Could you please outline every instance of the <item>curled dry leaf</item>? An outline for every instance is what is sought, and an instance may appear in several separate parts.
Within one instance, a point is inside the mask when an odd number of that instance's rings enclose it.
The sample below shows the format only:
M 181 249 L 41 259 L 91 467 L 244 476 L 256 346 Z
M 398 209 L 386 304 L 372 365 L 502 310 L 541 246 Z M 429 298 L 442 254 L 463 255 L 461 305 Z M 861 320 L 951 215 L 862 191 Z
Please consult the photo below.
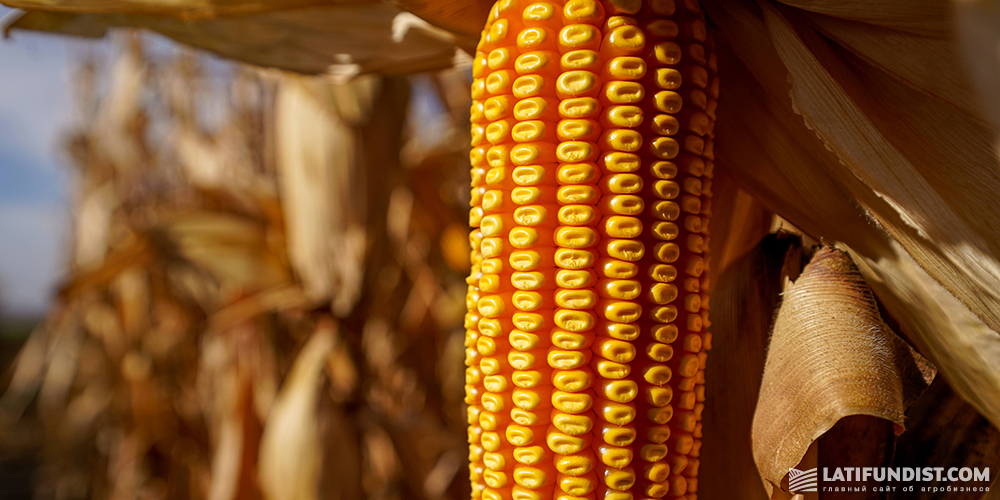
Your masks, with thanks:
M 904 386 L 913 381 L 912 370 L 919 370 L 906 346 L 882 321 L 875 298 L 846 252 L 824 247 L 818 250 L 797 281 L 787 288 L 774 325 L 752 430 L 752 441 L 755 460 L 769 494 L 780 485 L 783 477 L 802 460 L 812 443 L 844 417 L 861 414 L 893 422 L 897 433 L 903 431 L 906 396 L 922 389 Z
M 259 461 L 261 489 L 268 500 L 308 500 L 317 498 L 321 453 L 317 421 L 315 417 L 327 359 L 335 344 L 335 331 L 331 321 L 322 322 L 299 354 L 273 406 L 265 425 L 261 445 Z

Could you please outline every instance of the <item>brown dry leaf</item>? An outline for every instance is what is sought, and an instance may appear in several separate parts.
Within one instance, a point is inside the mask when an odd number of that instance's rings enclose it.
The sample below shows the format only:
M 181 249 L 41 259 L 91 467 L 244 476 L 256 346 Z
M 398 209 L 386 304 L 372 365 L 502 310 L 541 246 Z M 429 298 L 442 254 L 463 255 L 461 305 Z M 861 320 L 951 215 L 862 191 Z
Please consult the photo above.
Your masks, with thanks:
M 433 24 L 468 37 L 473 49 L 478 40 L 491 8 L 495 2 L 491 0 L 467 0 L 463 1 L 447 0 L 395 0 L 396 4 Z
M 726 87 L 720 99 L 717 135 L 727 139 L 718 143 L 718 163 L 730 166 L 729 172 L 741 187 L 757 197 L 769 208 L 812 236 L 838 240 L 850 238 L 855 246 L 878 249 L 884 237 L 866 219 L 864 212 L 853 201 L 849 192 L 829 171 L 838 159 L 825 150 L 815 135 L 804 127 L 789 105 L 786 73 L 772 47 L 762 21 L 740 2 L 721 3 L 711 0 L 705 4 L 721 31 L 747 43 L 719 48 L 720 79 L 742 83 Z M 753 168 L 736 168 L 742 165 L 753 165 Z M 720 33 L 717 38 L 726 40 Z
M 1000 87 L 1000 3 L 993 0 L 958 0 L 953 2 L 955 23 L 953 27 L 961 44 L 963 69 L 969 73 L 980 98 L 979 102 L 984 112 L 992 121 L 993 127 L 1000 127 L 1000 92 L 996 92 Z
M 763 3 L 768 28 L 779 53 L 791 75 L 794 102 L 807 123 L 839 157 L 848 170 L 839 177 L 857 176 L 864 184 L 853 191 L 860 201 L 877 196 L 892 208 L 888 211 L 872 211 L 873 215 L 919 261 L 994 328 L 1000 326 L 1000 262 L 994 257 L 1000 253 L 1000 236 L 992 226 L 1000 219 L 1000 207 L 990 201 L 1000 189 L 1000 170 L 991 143 L 992 132 L 967 115 L 931 97 L 920 94 L 880 70 L 852 62 L 847 54 L 839 54 L 812 30 L 796 30 L 790 19 L 777 9 Z
M 114 13 L 137 14 L 169 16 L 187 19 L 207 18 L 221 16 L 243 15 L 252 13 L 352 2 L 340 0 L 179 0 L 6 0 L 2 2 L 11 7 L 29 10 L 56 11 L 86 13 Z
M 719 140 L 718 161 L 735 167 L 730 170 L 743 187 L 813 238 L 844 242 L 868 260 L 894 255 L 893 238 L 931 275 L 989 325 L 1000 308 L 991 305 L 1000 289 L 989 281 L 995 254 L 997 205 L 990 201 L 999 188 L 992 130 L 960 105 L 969 93 L 958 76 L 953 91 L 939 97 L 940 89 L 921 82 L 918 68 L 905 79 L 869 61 L 885 60 L 884 51 L 857 48 L 855 42 L 844 47 L 822 35 L 811 23 L 821 17 L 771 5 L 709 0 L 704 3 L 718 28 L 717 39 L 731 41 L 720 45 L 720 76 L 726 81 L 741 81 L 741 85 L 727 86 L 720 101 Z M 902 61 L 915 61 L 931 45 L 940 54 L 954 49 L 936 37 L 948 31 L 946 18 L 924 24 L 927 29 L 905 30 L 932 38 L 909 37 L 874 27 L 906 25 L 906 4 L 919 11 L 918 3 L 879 2 L 894 5 L 880 21 L 877 8 L 870 11 L 872 17 L 843 29 L 842 18 L 855 19 L 861 10 L 823 21 L 832 35 L 851 42 L 862 35 L 875 44 L 892 34 L 891 45 Z M 954 323 L 924 338 L 936 348 L 922 350 L 943 370 L 970 382 L 955 388 L 982 413 L 994 411 L 979 402 L 993 397 L 988 389 L 1000 372 L 1000 338 L 980 337 L 981 354 L 969 364 L 949 356 L 936 358 L 933 351 L 946 351 L 970 335 Z M 882 292 L 903 307 L 909 302 L 902 291 L 887 287 Z M 803 116 L 794 114 L 788 92 L 792 91 L 797 108 L 822 137 L 803 126 Z M 805 2 L 830 8 L 848 3 Z M 996 423 L 1000 416 L 991 412 L 988 417 Z
M 731 174 L 723 170 L 716 173 L 712 180 L 713 197 L 712 232 L 726 236 L 710 239 L 713 271 L 717 274 L 724 272 L 730 264 L 752 251 L 769 232 L 773 213 L 764 206 L 759 199 L 751 195 L 739 186 Z
M 968 75 L 963 68 L 958 40 L 950 36 L 930 36 L 905 32 L 898 29 L 851 21 L 829 16 L 808 14 L 803 16 L 822 33 L 870 64 L 896 79 L 906 83 L 926 94 L 955 107 L 977 120 L 982 116 L 982 108 Z M 945 6 L 940 1 L 938 7 Z M 934 60 L 934 64 L 926 63 Z
M 331 320 L 324 320 L 317 328 L 298 356 L 276 399 L 265 424 L 261 441 L 259 466 L 261 488 L 267 500 L 317 500 L 321 453 L 316 415 L 327 359 L 334 346 L 336 338 L 335 327 Z
M 310 74 L 328 74 L 338 77 L 350 77 L 361 73 L 378 72 L 389 74 L 405 74 L 447 68 L 460 61 L 469 59 L 457 53 L 455 36 L 393 6 L 379 2 L 366 2 L 357 4 L 313 7 L 189 21 L 159 16 L 117 13 L 101 14 L 31 11 L 11 21 L 4 29 L 6 34 L 20 30 L 37 30 L 75 35 L 101 36 L 111 28 L 140 28 L 154 31 L 184 44 L 214 52 L 222 56 L 257 65 Z
M 274 242 L 276 235 L 269 234 L 269 228 L 264 221 L 227 213 L 208 211 L 168 214 L 163 229 L 171 248 L 176 248 L 177 253 L 200 268 L 208 271 L 232 290 L 261 290 L 286 285 L 291 279 L 283 260 L 283 249 Z
M 940 35 L 946 32 L 946 19 L 948 12 L 948 3 L 940 0 L 778 0 L 784 4 L 794 6 L 806 11 L 818 13 L 838 18 L 887 27 L 902 31 L 930 35 Z
M 781 307 L 775 321 L 753 424 L 752 438 L 755 460 L 769 494 L 782 483 L 782 478 L 802 460 L 810 446 L 842 418 L 854 415 L 867 415 L 893 422 L 897 433 L 903 431 L 906 396 L 920 391 L 923 387 L 906 387 L 913 381 L 910 375 L 915 368 L 903 342 L 896 337 L 880 318 L 874 297 L 847 253 L 823 246 L 816 253 L 799 278 L 785 290 Z M 921 377 L 917 377 L 919 386 L 930 382 Z

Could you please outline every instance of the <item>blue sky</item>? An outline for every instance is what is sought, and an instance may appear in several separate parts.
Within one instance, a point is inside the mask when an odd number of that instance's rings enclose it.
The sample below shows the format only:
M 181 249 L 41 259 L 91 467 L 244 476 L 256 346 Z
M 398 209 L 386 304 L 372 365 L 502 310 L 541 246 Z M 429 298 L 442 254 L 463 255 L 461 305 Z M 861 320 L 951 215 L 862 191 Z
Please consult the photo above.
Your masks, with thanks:
M 69 58 L 74 51 L 69 47 L 76 42 L 60 37 L 16 33 L 12 38 L 0 41 L 0 311 L 19 314 L 36 313 L 45 310 L 52 288 L 63 268 L 64 241 L 68 233 L 68 171 L 59 148 L 59 136 L 69 125 L 72 112 L 68 82 Z M 0 16 L 8 14 L 11 10 L 0 6 Z

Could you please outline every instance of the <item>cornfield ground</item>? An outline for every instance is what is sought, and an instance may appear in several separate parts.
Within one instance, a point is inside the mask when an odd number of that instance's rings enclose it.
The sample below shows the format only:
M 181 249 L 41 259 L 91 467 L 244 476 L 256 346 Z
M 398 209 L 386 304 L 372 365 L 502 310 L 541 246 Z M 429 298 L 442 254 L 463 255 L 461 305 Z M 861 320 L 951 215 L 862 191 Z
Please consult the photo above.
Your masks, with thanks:
M 468 266 L 470 73 L 467 66 L 404 76 L 365 74 L 349 79 L 302 75 L 219 60 L 187 49 L 153 50 L 144 35 L 118 32 L 110 56 L 86 55 L 73 69 L 77 121 L 61 145 L 71 159 L 73 233 L 66 254 L 68 272 L 49 311 L 13 360 L 13 348 L 0 351 L 3 393 L 0 399 L 0 498 L 162 500 L 462 499 L 470 496 L 465 402 L 466 304 Z M 699 498 L 767 498 L 749 442 L 774 315 L 790 280 L 797 280 L 813 257 L 829 255 L 811 238 L 720 171 L 716 177 L 713 231 L 731 236 L 713 240 L 711 252 L 721 273 L 713 279 L 713 313 L 714 348 L 707 372 L 705 430 Z M 973 316 L 944 308 L 913 318 L 899 313 L 912 305 L 893 301 L 891 274 L 868 290 L 860 271 L 845 273 L 878 323 L 897 359 L 907 430 L 898 436 L 891 420 L 850 416 L 810 445 L 806 465 L 989 467 L 1000 471 L 1000 433 L 987 417 L 998 407 L 991 390 L 969 385 L 964 370 L 948 380 L 920 353 L 937 352 L 933 338 L 949 319 Z M 898 268 L 851 253 L 867 277 Z M 918 498 L 984 498 L 983 493 L 934 494 Z M 971 321 L 950 329 L 996 333 Z M 915 498 L 902 493 L 872 494 L 862 498 Z M 749 84 L 738 96 L 759 90 Z M 862 451 L 847 445 L 865 441 Z

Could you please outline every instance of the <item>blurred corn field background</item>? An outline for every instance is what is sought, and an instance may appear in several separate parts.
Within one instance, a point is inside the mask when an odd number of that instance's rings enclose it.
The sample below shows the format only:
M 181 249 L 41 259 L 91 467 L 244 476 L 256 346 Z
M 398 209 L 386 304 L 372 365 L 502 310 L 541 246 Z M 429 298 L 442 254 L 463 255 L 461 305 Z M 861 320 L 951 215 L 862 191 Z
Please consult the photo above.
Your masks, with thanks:
M 186 50 L 148 51 L 138 35 L 117 36 L 113 58 L 86 57 L 73 69 L 78 122 L 62 144 L 71 157 L 73 232 L 67 256 L 69 271 L 49 314 L 31 335 L 7 381 L 9 386 L 0 402 L 0 443 L 6 455 L 42 446 L 34 459 L 43 464 L 33 479 L 35 498 L 253 499 L 458 498 L 468 495 L 463 402 L 465 283 L 467 268 L 467 136 L 458 132 L 468 120 L 467 75 L 461 69 L 403 77 L 365 76 L 343 83 L 228 64 Z

